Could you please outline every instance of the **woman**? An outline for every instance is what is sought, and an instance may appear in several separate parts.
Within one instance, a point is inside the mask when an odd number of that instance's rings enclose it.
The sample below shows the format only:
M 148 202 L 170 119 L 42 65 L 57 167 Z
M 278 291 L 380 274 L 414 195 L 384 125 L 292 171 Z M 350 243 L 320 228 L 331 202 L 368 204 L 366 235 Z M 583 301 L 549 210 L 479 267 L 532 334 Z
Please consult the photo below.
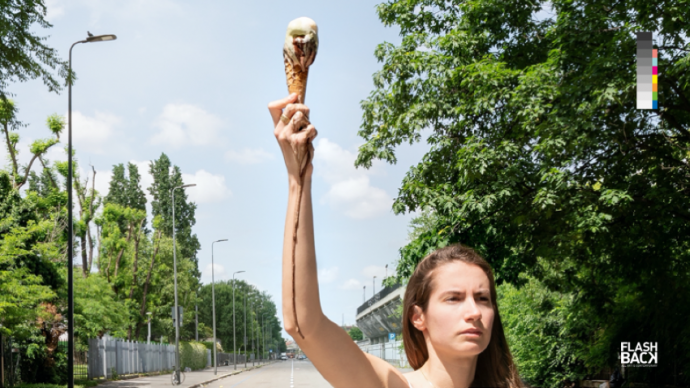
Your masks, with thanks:
M 283 252 L 283 315 L 285 328 L 327 381 L 335 387 L 445 388 L 494 387 L 516 388 L 521 386 L 503 331 L 497 308 L 495 283 L 490 265 L 472 249 L 457 245 L 438 250 L 422 260 L 409 281 L 404 299 L 403 336 L 408 360 L 415 371 L 404 374 L 382 359 L 362 352 L 345 331 L 323 314 L 320 305 L 315 254 L 311 191 L 313 147 L 311 143 L 318 133 L 308 120 L 309 110 L 305 105 L 295 103 L 297 95 L 293 94 L 283 99 L 270 103 L 269 108 L 274 124 L 274 133 L 282 151 L 288 172 L 289 192 Z M 297 224 L 297 234 L 293 235 Z

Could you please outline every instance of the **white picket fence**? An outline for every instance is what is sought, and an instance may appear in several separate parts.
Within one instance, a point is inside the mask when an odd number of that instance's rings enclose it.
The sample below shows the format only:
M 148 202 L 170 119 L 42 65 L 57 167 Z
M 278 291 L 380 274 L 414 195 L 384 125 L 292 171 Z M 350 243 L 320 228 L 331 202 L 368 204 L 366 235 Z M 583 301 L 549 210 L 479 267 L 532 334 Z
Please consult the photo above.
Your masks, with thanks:
M 121 375 L 137 373 L 144 373 L 173 370 L 175 363 L 175 345 L 149 344 L 112 338 L 105 336 L 101 339 L 90 339 L 88 355 L 88 379 L 101 377 L 112 378 L 114 373 Z M 211 351 L 207 349 L 207 366 L 211 366 Z
M 362 345 L 359 346 L 362 351 L 380 358 L 396 366 L 405 368 L 410 366 L 405 353 L 400 346 L 403 341 L 399 340 L 376 344 Z

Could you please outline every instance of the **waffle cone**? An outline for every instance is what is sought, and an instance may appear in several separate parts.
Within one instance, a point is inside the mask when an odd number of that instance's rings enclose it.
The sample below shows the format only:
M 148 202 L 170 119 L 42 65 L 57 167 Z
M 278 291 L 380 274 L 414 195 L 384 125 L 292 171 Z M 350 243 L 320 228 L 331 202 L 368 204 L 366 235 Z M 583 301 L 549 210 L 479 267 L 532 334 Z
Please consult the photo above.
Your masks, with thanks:
M 294 65 L 286 57 L 284 61 L 285 65 L 285 70 L 288 89 L 290 94 L 294 93 L 298 93 L 298 102 L 304 104 L 305 100 L 306 91 L 308 75 L 308 67 L 305 72 L 298 63 Z

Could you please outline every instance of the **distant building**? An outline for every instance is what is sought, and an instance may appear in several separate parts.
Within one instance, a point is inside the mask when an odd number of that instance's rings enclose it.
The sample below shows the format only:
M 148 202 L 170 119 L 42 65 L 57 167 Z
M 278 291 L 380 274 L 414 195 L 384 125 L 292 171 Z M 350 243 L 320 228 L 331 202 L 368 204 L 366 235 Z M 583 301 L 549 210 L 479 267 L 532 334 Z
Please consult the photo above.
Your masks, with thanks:
M 357 309 L 356 321 L 357 325 L 363 333 L 366 339 L 372 344 L 387 342 L 389 341 L 389 333 L 394 333 L 398 339 L 402 333 L 402 320 L 396 312 L 401 304 L 406 287 L 399 284 L 390 287 L 386 287 L 376 294 Z

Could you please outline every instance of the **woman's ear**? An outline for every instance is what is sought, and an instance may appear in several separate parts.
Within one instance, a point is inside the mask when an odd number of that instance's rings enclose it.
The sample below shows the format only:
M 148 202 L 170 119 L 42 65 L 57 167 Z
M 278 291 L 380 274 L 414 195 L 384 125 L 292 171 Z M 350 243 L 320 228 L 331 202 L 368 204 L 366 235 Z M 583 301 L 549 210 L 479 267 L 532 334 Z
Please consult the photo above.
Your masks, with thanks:
M 425 323 L 425 319 L 424 314 L 421 308 L 421 307 L 415 305 L 413 308 L 412 316 L 411 317 L 411 321 L 414 327 L 418 330 L 423 332 L 426 328 Z

